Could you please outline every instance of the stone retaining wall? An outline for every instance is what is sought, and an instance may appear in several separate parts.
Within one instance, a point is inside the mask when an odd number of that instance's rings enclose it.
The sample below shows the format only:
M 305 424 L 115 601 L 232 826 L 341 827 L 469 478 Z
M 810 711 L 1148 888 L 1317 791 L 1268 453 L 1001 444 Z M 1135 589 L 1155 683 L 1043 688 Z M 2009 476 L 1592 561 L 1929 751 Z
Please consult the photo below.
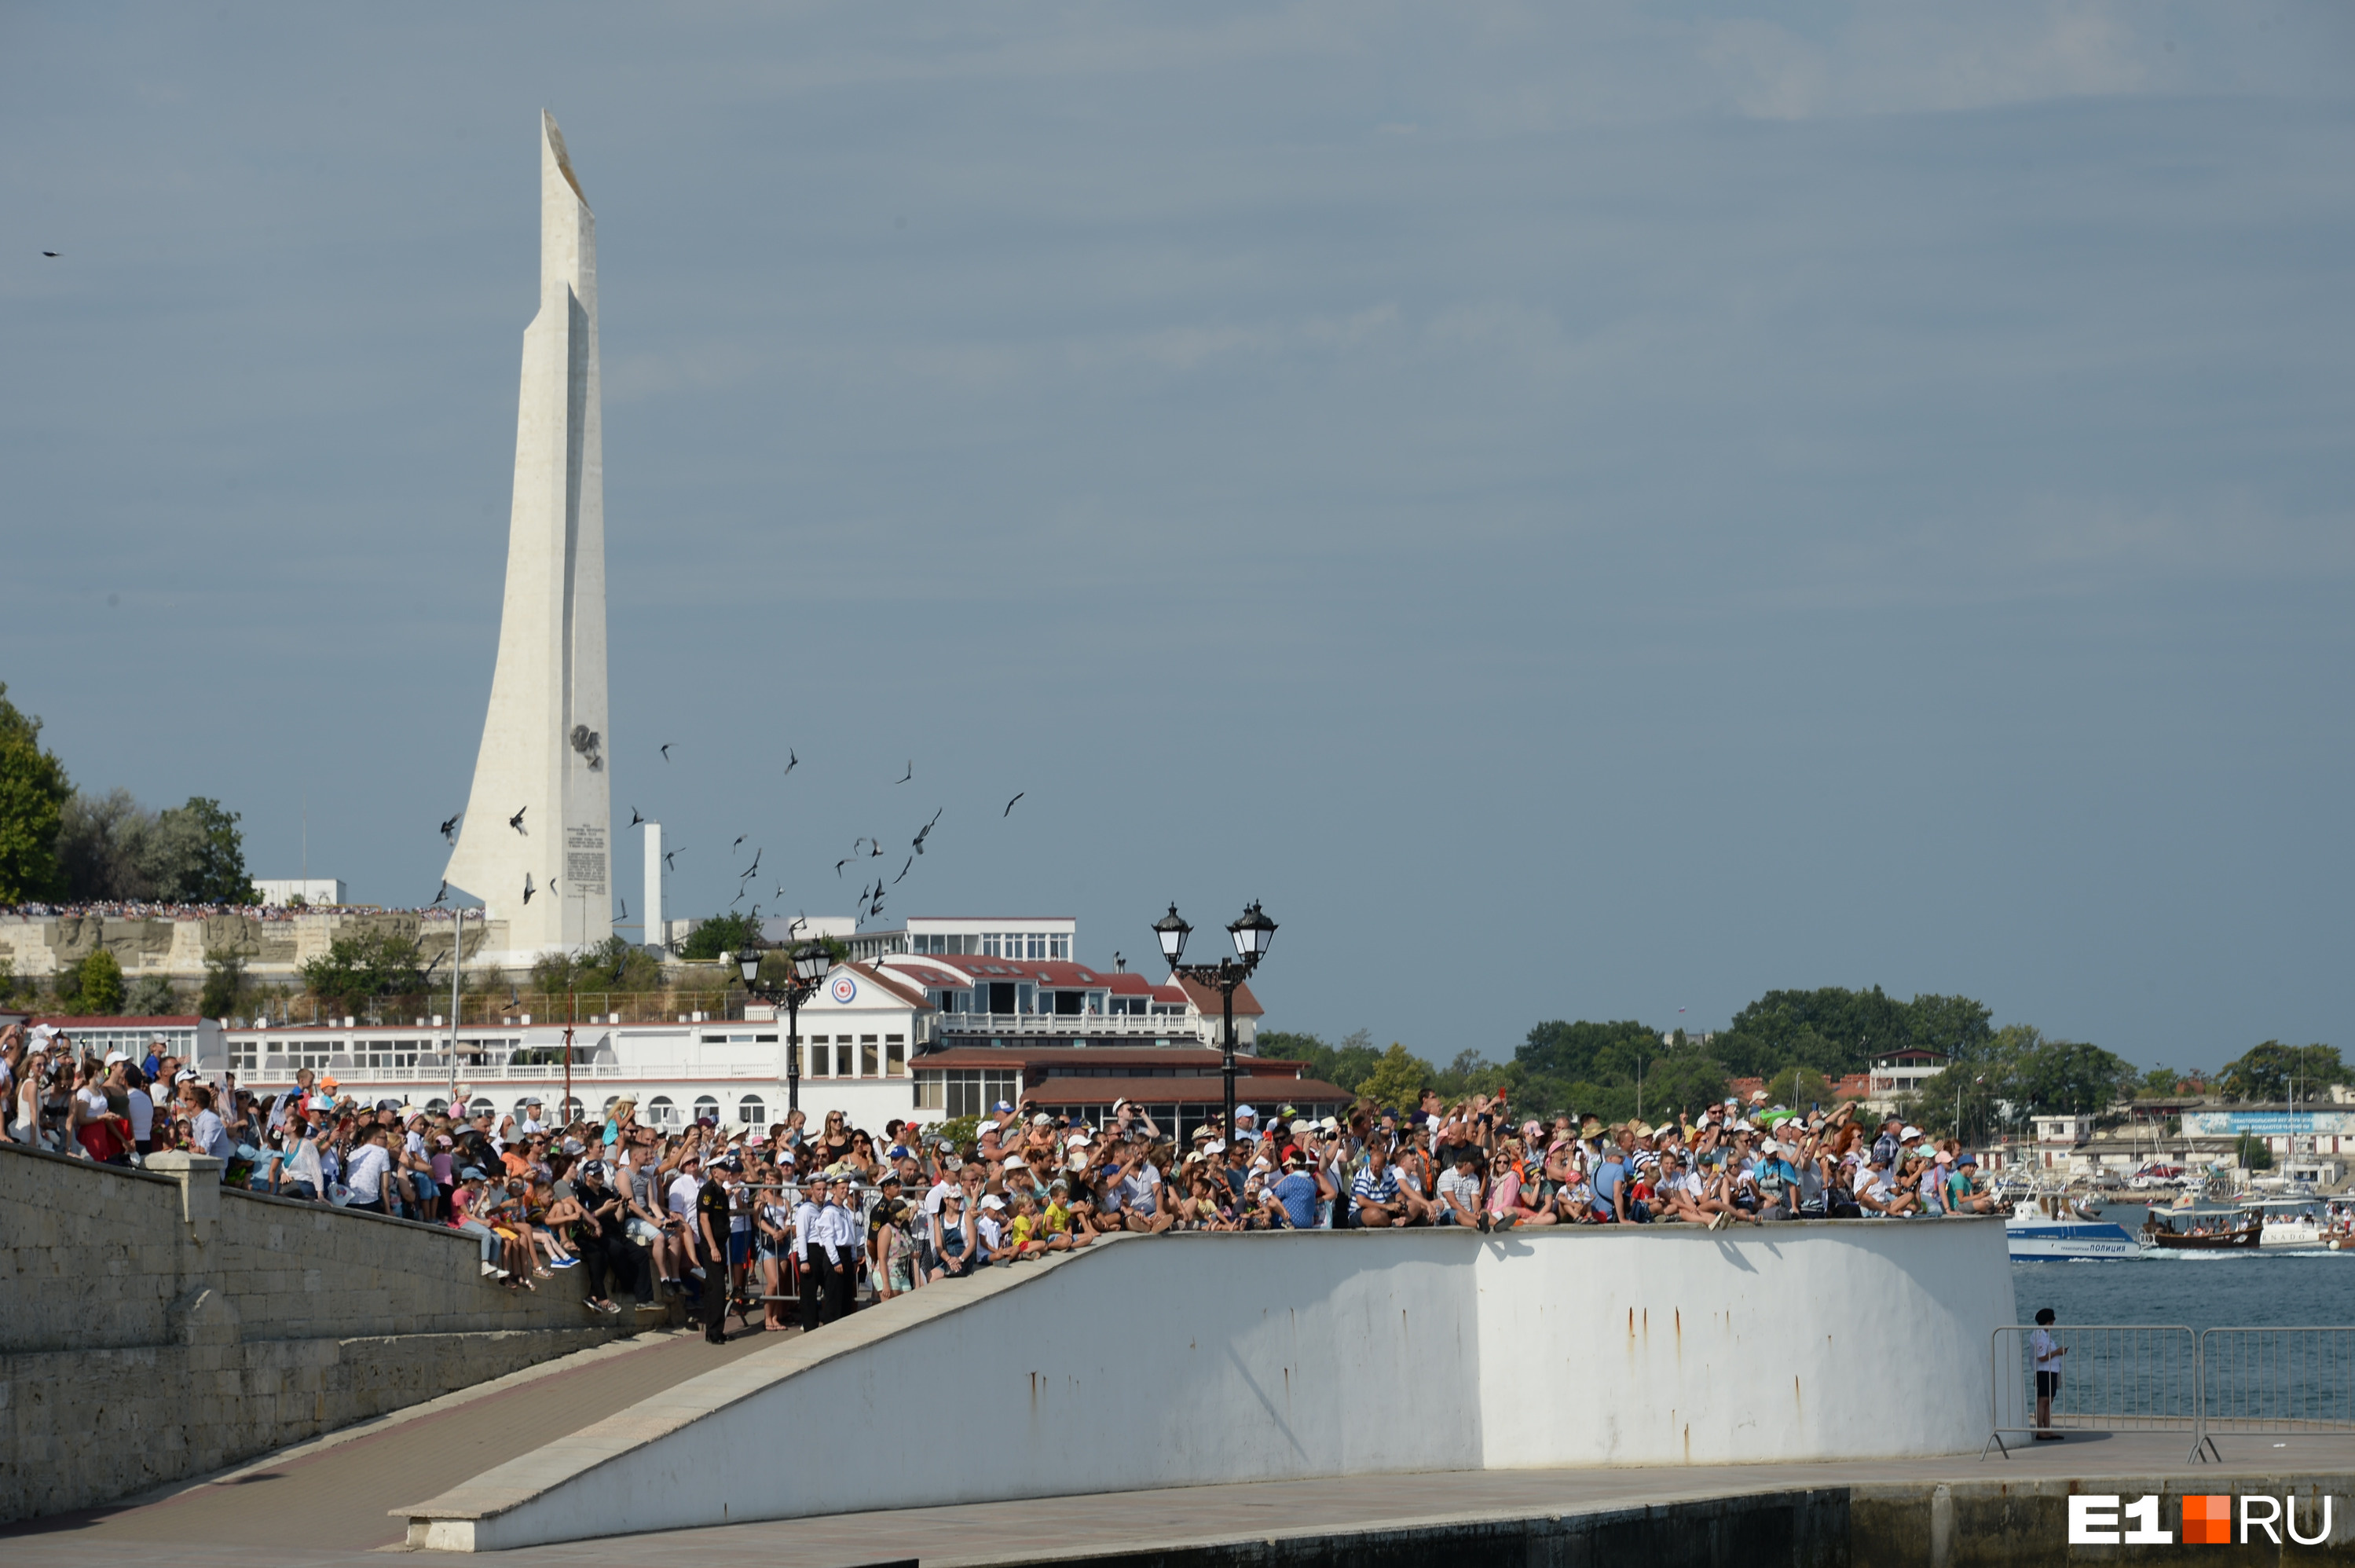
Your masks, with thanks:
M 184 1478 L 602 1341 L 638 1325 L 585 1312 L 581 1270 L 559 1275 L 535 1293 L 513 1293 L 480 1275 L 474 1240 L 445 1229 L 220 1188 L 218 1160 L 157 1155 L 149 1172 L 123 1170 L 0 1143 L 0 1521 L 90 1506 Z

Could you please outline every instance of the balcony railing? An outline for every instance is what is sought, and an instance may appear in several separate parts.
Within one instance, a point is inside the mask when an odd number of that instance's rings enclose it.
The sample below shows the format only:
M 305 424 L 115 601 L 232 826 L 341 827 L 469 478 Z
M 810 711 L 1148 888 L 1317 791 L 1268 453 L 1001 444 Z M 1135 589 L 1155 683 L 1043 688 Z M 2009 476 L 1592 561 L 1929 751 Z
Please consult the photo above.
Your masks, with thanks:
M 943 1041 L 959 1036 L 1071 1036 L 1081 1038 L 1181 1038 L 1194 1042 L 1201 1039 L 1197 1022 L 1183 1014 L 1006 1014 L 949 1011 L 935 1016 L 935 1032 Z

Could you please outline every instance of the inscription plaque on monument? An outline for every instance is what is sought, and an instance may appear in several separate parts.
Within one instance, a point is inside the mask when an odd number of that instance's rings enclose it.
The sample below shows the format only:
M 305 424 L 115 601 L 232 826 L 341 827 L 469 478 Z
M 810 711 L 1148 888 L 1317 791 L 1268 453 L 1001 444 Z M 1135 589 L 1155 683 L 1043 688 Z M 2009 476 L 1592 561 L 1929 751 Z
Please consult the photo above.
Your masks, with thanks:
M 567 829 L 567 885 L 578 893 L 601 894 L 606 892 L 606 837 L 604 829 L 595 827 L 571 827 Z

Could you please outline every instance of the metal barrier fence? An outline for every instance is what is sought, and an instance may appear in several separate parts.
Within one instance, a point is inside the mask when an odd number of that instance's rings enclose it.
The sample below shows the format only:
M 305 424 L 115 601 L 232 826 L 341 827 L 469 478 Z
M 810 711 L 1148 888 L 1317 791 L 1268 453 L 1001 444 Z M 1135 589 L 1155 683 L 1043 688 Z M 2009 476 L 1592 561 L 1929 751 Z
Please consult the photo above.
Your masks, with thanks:
M 2048 1423 L 2041 1421 L 2035 1326 L 2017 1325 L 1995 1329 L 1991 1339 L 1991 1436 L 1982 1451 L 2009 1449 L 2002 1440 L 2006 1433 L 2121 1431 L 2179 1431 L 2198 1441 L 2200 1389 L 2198 1339 L 2188 1326 L 2132 1325 L 2055 1328 L 2042 1331 L 2050 1336 Z
M 2216 1328 L 2197 1333 L 2183 1326 L 2076 1326 L 2050 1328 L 2048 1421 L 2037 1420 L 2040 1395 L 2034 1326 L 2014 1325 L 1996 1329 L 1991 1339 L 1991 1436 L 1982 1451 L 2009 1452 L 2006 1434 L 2152 1431 L 2182 1432 L 2191 1440 L 2188 1457 L 2222 1459 L 2213 1441 L 2218 1435 L 2287 1435 L 2355 1432 L 2355 1327 Z
M 2214 1435 L 2288 1435 L 2328 1432 L 2355 1432 L 2355 1327 L 2211 1328 L 2200 1335 L 2202 1439 Z

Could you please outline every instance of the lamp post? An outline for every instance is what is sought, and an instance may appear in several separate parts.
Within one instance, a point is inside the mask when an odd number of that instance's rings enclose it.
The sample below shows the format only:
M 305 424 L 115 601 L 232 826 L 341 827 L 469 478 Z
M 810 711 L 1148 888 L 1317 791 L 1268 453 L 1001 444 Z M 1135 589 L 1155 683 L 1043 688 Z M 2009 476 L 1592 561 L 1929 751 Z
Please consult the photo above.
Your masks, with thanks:
M 1167 916 L 1152 925 L 1172 975 L 1218 988 L 1221 994 L 1224 1111 L 1220 1136 L 1231 1142 L 1235 1135 L 1235 1037 L 1232 994 L 1254 970 L 1268 949 L 1277 927 L 1254 900 L 1239 919 L 1227 926 L 1237 954 L 1233 958 L 1222 957 L 1215 964 L 1185 965 L 1180 961 L 1191 927 L 1170 903 Z
M 832 955 L 821 942 L 813 941 L 801 944 L 792 951 L 793 974 L 782 987 L 764 985 L 759 977 L 763 955 L 761 950 L 749 948 L 737 954 L 737 963 L 749 993 L 773 1003 L 782 1000 L 788 1010 L 787 1051 L 788 1112 L 798 1111 L 798 1085 L 801 1073 L 801 1044 L 798 1034 L 798 1007 L 811 997 L 825 979 L 833 964 Z

